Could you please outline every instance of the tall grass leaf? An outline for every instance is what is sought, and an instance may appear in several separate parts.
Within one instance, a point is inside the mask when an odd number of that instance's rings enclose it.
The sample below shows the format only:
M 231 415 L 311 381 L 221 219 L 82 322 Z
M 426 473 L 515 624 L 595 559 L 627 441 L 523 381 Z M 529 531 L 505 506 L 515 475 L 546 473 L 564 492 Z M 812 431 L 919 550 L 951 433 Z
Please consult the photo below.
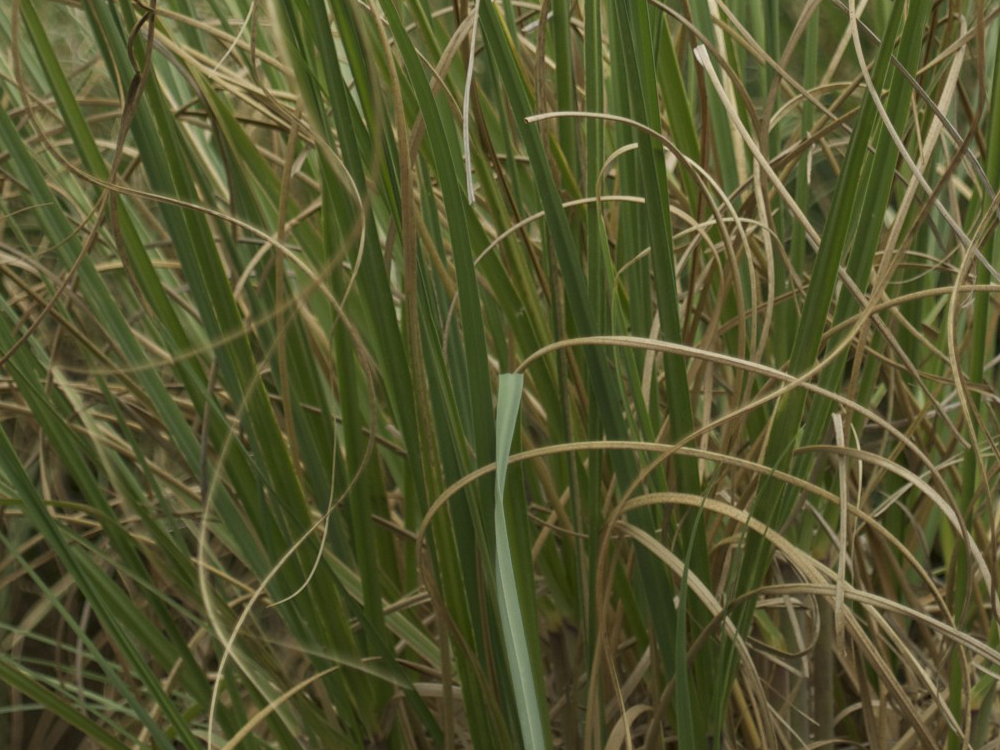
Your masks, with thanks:
M 497 451 L 495 489 L 495 515 L 497 590 L 507 662 L 514 688 L 523 746 L 527 748 L 552 748 L 552 741 L 547 716 L 543 713 L 544 697 L 536 691 L 541 683 L 541 667 L 530 643 L 537 640 L 537 623 L 533 621 L 534 607 L 524 605 L 534 599 L 534 590 L 521 585 L 514 567 L 519 566 L 530 572 L 531 562 L 528 548 L 518 545 L 508 528 L 508 503 L 505 499 L 508 462 L 520 405 L 524 376 L 520 373 L 501 375 L 497 400 L 496 439 Z

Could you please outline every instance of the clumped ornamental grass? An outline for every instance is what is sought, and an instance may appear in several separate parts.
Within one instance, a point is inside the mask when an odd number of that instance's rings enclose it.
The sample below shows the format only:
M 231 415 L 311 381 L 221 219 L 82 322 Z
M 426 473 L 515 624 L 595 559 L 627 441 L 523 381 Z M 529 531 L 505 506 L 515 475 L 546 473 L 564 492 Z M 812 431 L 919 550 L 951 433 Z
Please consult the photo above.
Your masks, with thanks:
M 0 745 L 15 750 L 445 749 L 994 748 L 1000 738 L 998 604 L 997 222 L 1000 178 L 1000 78 L 995 4 L 944 0 L 686 0 L 270 0 L 0 0 Z

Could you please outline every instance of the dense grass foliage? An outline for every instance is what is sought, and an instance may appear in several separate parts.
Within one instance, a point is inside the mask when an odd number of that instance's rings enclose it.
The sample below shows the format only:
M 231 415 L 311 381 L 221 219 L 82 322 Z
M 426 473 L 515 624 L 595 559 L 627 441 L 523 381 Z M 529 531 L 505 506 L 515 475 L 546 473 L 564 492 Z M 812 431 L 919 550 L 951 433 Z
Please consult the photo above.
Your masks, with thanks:
M 0 746 L 14 750 L 582 749 L 995 748 L 1000 740 L 998 604 L 998 371 L 1000 88 L 997 5 L 979 0 L 122 0 L 0 0 Z

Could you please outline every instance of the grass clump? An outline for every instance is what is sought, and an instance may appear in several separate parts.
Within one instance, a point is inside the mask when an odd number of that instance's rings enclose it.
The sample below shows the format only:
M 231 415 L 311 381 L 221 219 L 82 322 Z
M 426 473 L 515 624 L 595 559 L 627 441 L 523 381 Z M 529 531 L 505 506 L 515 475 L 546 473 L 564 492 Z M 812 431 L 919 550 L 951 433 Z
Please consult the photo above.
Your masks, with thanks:
M 564 748 L 988 748 L 1000 741 L 997 564 L 997 186 L 1000 182 L 1000 86 L 995 7 L 933 0 L 786 2 L 616 0 L 315 2 L 240 0 L 131 2 L 0 0 L 0 499 L 0 739 L 13 749 Z

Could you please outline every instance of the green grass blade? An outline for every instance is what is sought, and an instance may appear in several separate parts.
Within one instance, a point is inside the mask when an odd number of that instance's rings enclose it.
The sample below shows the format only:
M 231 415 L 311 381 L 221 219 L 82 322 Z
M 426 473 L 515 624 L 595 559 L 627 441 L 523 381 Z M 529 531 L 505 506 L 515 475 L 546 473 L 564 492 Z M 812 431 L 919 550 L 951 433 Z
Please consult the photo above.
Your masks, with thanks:
M 534 587 L 524 585 L 525 580 L 531 583 L 531 561 L 526 539 L 518 539 L 509 527 L 507 520 L 513 509 L 506 499 L 506 484 L 510 448 L 514 435 L 523 386 L 523 374 L 501 375 L 497 404 L 496 437 L 497 450 L 495 496 L 495 516 L 497 588 L 507 661 L 513 683 L 524 747 L 552 748 L 552 740 L 547 717 L 543 715 L 543 696 L 538 693 L 538 687 L 542 684 L 540 664 L 537 655 L 537 629 L 534 613 Z

